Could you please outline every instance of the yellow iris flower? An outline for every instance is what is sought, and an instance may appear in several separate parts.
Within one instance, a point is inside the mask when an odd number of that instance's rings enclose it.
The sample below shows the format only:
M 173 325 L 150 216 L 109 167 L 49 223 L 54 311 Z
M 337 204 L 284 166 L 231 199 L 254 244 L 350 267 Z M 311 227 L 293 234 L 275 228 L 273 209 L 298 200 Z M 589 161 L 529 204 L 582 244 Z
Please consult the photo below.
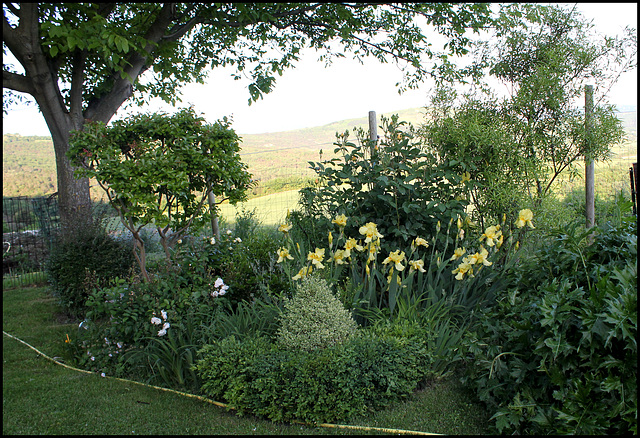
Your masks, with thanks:
M 452 271 L 452 274 L 456 274 L 455 278 L 457 279 L 455 280 L 461 280 L 463 279 L 465 274 L 469 274 L 470 277 L 473 277 L 473 270 L 472 265 L 468 263 L 463 261 L 456 269 Z
M 452 261 L 457 259 L 461 257 L 466 253 L 466 249 L 464 248 L 456 248 L 454 251 L 454 253 L 450 259 Z
M 426 272 L 424 268 L 424 261 L 422 260 L 418 260 L 414 261 L 410 261 L 408 262 L 410 266 L 410 272 L 416 271 L 416 270 L 420 272 Z
M 316 248 L 314 252 L 309 252 L 307 259 L 308 260 L 312 261 L 313 264 L 319 269 L 323 269 L 325 265 L 321 264 L 324 257 L 325 249 Z
M 355 238 L 350 238 L 346 241 L 345 246 L 345 250 L 349 250 L 354 249 L 361 252 L 365 249 L 360 245 L 358 243 Z
M 518 228 L 521 228 L 525 226 L 525 225 L 529 225 L 530 228 L 535 228 L 532 223 L 533 215 L 532 211 L 529 209 L 524 209 L 519 212 L 518 219 L 515 224 Z
M 347 217 L 343 214 L 342 214 L 338 216 L 331 222 L 336 224 L 340 227 L 344 228 L 346 225 L 347 221 Z
M 291 278 L 294 280 L 297 280 L 307 276 L 311 274 L 312 270 L 312 266 L 308 266 L 310 267 L 305 267 L 301 268 L 297 275 Z
M 338 264 L 344 264 L 344 258 L 345 260 L 348 256 L 345 250 L 338 250 L 334 253 L 333 258 L 337 265 Z
M 293 260 L 293 258 L 290 254 L 288 250 L 288 249 L 281 247 L 278 251 L 278 255 L 279 257 L 277 263 L 280 263 L 287 259 Z
M 279 226 L 278 230 L 286 234 L 292 227 L 292 225 L 290 224 L 283 224 Z
M 396 270 L 400 271 L 404 270 L 404 266 L 400 263 L 405 259 L 405 253 L 400 251 L 401 250 L 398 250 L 391 252 L 387 258 L 383 261 L 383 264 L 386 264 L 393 263 Z
M 468 261 L 469 264 L 482 264 L 486 266 L 491 266 L 492 262 L 487 261 L 488 252 L 485 248 L 481 247 L 481 251 L 469 256 Z
M 377 224 L 370 222 L 365 225 L 359 228 L 359 233 L 366 236 L 365 243 L 368 243 L 374 240 L 380 239 L 385 237 L 379 233 L 377 229 Z
M 480 241 L 486 238 L 487 246 L 494 246 L 495 244 L 502 235 L 502 231 L 499 230 L 500 226 L 496 225 L 487 228 L 484 234 L 480 237 Z
M 375 261 L 376 259 L 378 248 L 375 244 L 369 246 L 369 255 L 367 261 L 368 264 L 371 261 Z
M 423 246 L 426 248 L 430 247 L 429 246 L 428 242 L 424 239 L 419 237 L 416 237 L 412 245 L 414 249 L 418 247 L 419 246 Z

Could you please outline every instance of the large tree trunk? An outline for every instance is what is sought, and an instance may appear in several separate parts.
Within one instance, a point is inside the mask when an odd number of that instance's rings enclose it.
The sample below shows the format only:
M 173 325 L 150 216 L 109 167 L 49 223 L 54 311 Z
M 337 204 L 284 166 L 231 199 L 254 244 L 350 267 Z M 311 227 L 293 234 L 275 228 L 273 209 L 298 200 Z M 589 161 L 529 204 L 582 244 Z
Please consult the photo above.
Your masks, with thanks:
M 39 32 L 38 13 L 38 5 L 33 3 L 23 3 L 17 12 L 19 19 L 19 26 L 15 28 L 10 26 L 5 15 L 3 23 L 3 41 L 25 70 L 25 75 L 3 71 L 3 86 L 32 96 L 36 101 L 48 126 L 54 144 L 57 172 L 60 214 L 63 236 L 72 235 L 75 227 L 83 225 L 79 222 L 91 219 L 91 203 L 88 178 L 75 180 L 73 174 L 74 170 L 66 156 L 69 145 L 70 131 L 83 128 L 84 120 L 82 113 L 82 96 L 84 60 L 85 53 L 76 54 L 72 65 L 73 73 L 69 108 L 65 105 L 58 84 L 58 67 L 53 60 L 47 58 L 42 51 Z
M 91 219 L 92 215 L 89 180 L 90 179 L 86 178 L 75 179 L 74 174 L 74 168 L 70 163 L 66 156 L 66 152 L 69 148 L 67 132 L 67 138 L 61 138 L 58 136 L 52 136 L 55 152 L 58 187 L 58 201 L 60 217 L 63 234 L 70 237 L 73 237 L 73 231 L 76 227 L 83 226 L 85 222 Z
M 63 237 L 73 237 L 73 230 L 82 225 L 92 217 L 91 201 L 88 178 L 75 179 L 74 174 L 74 169 L 65 153 L 69 150 L 69 141 L 71 130 L 81 130 L 84 123 L 84 119 L 78 110 L 67 112 L 62 103 L 57 88 L 57 84 L 50 79 L 50 75 L 41 74 L 44 79 L 41 83 L 38 79 L 33 81 L 40 93 L 35 95 L 36 100 L 42 112 L 50 131 L 55 153 L 58 191 L 58 201 Z

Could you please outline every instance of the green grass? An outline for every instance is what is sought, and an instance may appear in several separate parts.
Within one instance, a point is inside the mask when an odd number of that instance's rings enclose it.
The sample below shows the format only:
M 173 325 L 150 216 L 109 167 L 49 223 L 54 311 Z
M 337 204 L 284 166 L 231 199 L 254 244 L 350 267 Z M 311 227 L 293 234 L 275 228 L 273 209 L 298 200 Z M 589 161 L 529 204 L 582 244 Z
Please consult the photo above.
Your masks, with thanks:
M 221 216 L 224 217 L 228 224 L 232 224 L 235 220 L 236 213 L 241 207 L 248 211 L 256 209 L 257 215 L 256 219 L 263 225 L 268 226 L 278 225 L 284 222 L 288 210 L 293 211 L 297 206 L 299 198 L 299 194 L 298 190 L 291 190 L 251 199 L 242 204 L 238 204 L 236 208 L 233 205 L 226 203 L 220 205 Z
M 46 275 L 44 271 L 36 271 L 38 272 L 14 273 L 10 273 L 3 277 L 3 288 L 12 288 L 29 285 L 43 285 L 47 283 Z
M 273 434 L 380 434 L 381 430 L 327 428 L 275 423 L 251 416 L 240 417 L 225 409 L 200 400 L 148 387 L 71 370 L 49 361 L 18 341 L 3 335 L 3 434 Z M 406 401 L 354 422 L 358 426 L 408 430 L 447 434 L 486 434 L 487 415 L 479 406 L 471 403 L 471 398 L 455 380 L 444 380 L 420 391 Z M 45 287 L 27 287 L 23 288 L 3 289 L 3 331 L 23 340 L 50 357 L 63 358 L 65 334 L 76 329 L 78 323 L 66 320 Z

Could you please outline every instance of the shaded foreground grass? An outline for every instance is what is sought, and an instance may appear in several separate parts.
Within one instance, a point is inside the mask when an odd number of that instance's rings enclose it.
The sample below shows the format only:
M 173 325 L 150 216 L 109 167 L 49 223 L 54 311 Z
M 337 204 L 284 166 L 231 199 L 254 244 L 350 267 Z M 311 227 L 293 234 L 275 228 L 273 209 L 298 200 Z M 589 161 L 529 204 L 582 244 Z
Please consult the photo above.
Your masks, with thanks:
M 79 372 L 65 368 L 46 359 L 18 341 L 3 335 L 3 434 L 274 434 L 379 434 L 381 431 L 361 429 L 351 430 L 274 423 L 251 416 L 240 417 L 219 407 L 200 400 L 135 384 Z M 434 384 L 404 402 L 351 423 L 355 425 L 448 434 L 486 434 L 487 415 L 478 406 L 469 403 L 469 397 L 454 380 L 446 380 Z M 54 300 L 43 287 L 31 288 L 3 289 L 3 331 L 21 339 L 51 357 L 62 358 L 63 338 L 77 325 L 61 318 Z

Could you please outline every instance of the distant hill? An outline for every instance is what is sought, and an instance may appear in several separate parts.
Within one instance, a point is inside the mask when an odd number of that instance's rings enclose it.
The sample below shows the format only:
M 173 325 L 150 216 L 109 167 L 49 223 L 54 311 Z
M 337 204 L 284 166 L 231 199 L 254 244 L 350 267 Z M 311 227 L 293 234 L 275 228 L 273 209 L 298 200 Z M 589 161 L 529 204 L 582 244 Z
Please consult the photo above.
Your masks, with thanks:
M 334 122 L 326 125 L 315 127 L 274 133 L 258 134 L 248 134 L 244 135 L 240 134 L 243 139 L 243 150 L 249 152 L 253 152 L 255 148 L 274 148 L 299 147 L 308 147 L 316 149 L 332 145 L 336 138 L 335 133 L 342 133 L 348 129 L 351 133 L 356 126 L 368 130 L 368 113 L 359 118 L 350 119 Z M 386 113 L 377 114 L 378 125 L 380 125 L 381 116 L 389 117 L 393 114 L 398 114 L 399 119 L 417 125 L 423 122 L 424 116 L 424 108 L 413 108 Z
M 241 156 L 257 179 L 266 180 L 276 177 L 301 176 L 309 176 L 313 174 L 308 168 L 308 161 L 318 161 L 320 157 L 318 152 L 323 151 L 323 159 L 330 158 L 333 154 L 336 133 L 343 133 L 348 130 L 350 134 L 351 141 L 356 142 L 354 128 L 361 128 L 368 131 L 368 113 L 359 118 L 349 119 L 335 122 L 321 126 L 281 132 L 260 134 L 239 134 L 242 138 L 242 149 Z M 411 108 L 377 115 L 378 126 L 380 126 L 382 116 L 389 117 L 393 114 L 398 114 L 400 119 L 416 125 L 422 123 L 424 116 L 424 108 Z
M 366 131 L 368 127 L 368 113 L 359 118 L 343 120 L 317 127 L 273 133 L 259 134 L 242 134 L 241 155 L 255 179 L 265 181 L 276 178 L 287 178 L 292 179 L 313 176 L 313 172 L 309 168 L 308 161 L 318 161 L 321 149 L 325 158 L 329 158 L 334 148 L 335 134 L 347 131 L 353 133 L 354 128 L 361 127 Z M 15 134 L 3 135 L 3 196 L 39 196 L 51 194 L 57 190 L 57 182 L 54 151 L 50 137 L 36 136 L 22 136 Z M 398 114 L 400 119 L 418 126 L 424 121 L 425 108 L 412 108 L 376 115 L 380 126 L 381 116 L 389 117 L 393 114 Z M 637 111 L 617 113 L 628 136 L 627 141 L 635 143 L 637 132 Z M 92 192 L 92 196 L 102 198 L 102 191 L 96 187 Z M 350 137 L 355 141 L 355 134 Z

